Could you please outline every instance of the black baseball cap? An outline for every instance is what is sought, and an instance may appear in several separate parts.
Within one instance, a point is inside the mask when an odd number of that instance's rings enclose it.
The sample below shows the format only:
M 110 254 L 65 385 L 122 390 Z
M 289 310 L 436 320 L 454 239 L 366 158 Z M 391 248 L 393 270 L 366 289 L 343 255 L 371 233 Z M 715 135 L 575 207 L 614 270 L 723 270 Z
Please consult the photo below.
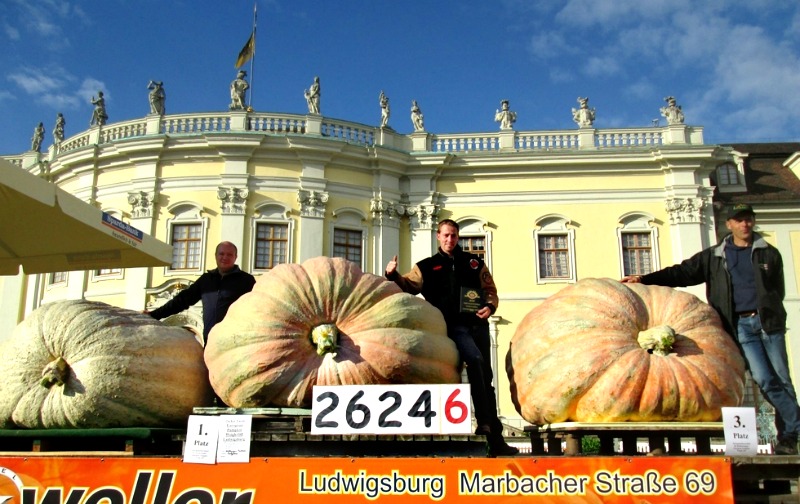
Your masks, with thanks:
M 751 205 L 744 203 L 738 203 L 729 207 L 727 214 L 727 219 L 731 219 L 736 217 L 741 214 L 750 214 L 754 217 L 756 215 Z

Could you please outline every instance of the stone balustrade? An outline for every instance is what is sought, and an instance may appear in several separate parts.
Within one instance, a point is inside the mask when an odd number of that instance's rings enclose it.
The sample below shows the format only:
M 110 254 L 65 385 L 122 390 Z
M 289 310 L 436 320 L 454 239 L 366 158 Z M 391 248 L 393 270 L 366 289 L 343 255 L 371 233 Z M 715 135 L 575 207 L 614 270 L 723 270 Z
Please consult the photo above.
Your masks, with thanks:
M 703 145 L 702 128 L 689 126 L 683 124 L 634 128 L 598 129 L 581 127 L 576 130 L 548 131 L 526 131 L 502 130 L 498 132 L 442 134 L 417 132 L 405 135 L 388 128 L 382 128 L 313 115 L 307 115 L 230 111 L 223 112 L 164 115 L 149 115 L 144 118 L 92 127 L 63 141 L 59 149 L 51 146 L 46 159 L 53 160 L 56 156 L 95 145 L 101 145 L 127 139 L 158 135 L 173 136 L 231 132 L 274 134 L 292 134 L 325 137 L 359 145 L 380 146 L 417 153 L 482 153 L 520 151 L 587 150 L 659 147 L 665 145 Z M 41 161 L 44 156 L 32 151 L 16 156 L 4 157 L 16 165 L 25 166 Z

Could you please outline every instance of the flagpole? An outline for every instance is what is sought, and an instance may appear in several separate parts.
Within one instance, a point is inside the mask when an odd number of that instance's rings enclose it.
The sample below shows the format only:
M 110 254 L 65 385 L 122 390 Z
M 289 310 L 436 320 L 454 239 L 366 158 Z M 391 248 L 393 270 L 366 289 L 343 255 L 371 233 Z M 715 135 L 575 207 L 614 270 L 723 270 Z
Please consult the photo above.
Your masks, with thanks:
M 253 22 L 253 30 L 252 34 L 253 40 L 253 49 L 252 56 L 250 60 L 250 93 L 248 99 L 248 110 L 251 110 L 251 105 L 253 93 L 254 72 L 253 74 L 255 56 L 256 52 L 256 38 L 257 16 L 257 3 L 258 2 L 254 1 Z

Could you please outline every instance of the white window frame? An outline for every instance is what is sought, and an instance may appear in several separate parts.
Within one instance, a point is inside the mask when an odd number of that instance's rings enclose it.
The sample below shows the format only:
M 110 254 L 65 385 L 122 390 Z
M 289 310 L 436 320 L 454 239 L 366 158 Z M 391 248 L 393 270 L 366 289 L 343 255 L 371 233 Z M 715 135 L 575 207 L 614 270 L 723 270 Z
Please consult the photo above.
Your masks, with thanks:
M 746 191 L 744 168 L 744 160 L 748 155 L 745 153 L 740 153 L 736 151 L 731 152 L 732 157 L 721 163 L 715 167 L 715 171 L 716 187 L 720 193 L 724 193 L 741 192 Z M 736 173 L 737 178 L 737 182 L 733 184 L 729 183 L 723 184 L 720 176 L 723 168 L 727 170 L 731 170 Z
M 651 248 L 651 259 L 653 271 L 658 271 L 660 268 L 660 254 L 658 240 L 658 229 L 655 225 L 656 218 L 651 214 L 644 212 L 630 212 L 620 216 L 618 220 L 619 224 L 616 231 L 618 248 L 620 278 L 625 277 L 622 237 L 623 234 L 629 233 L 650 234 Z
M 176 225 L 188 225 L 197 224 L 201 225 L 200 263 L 198 268 L 188 269 L 172 269 L 171 264 L 164 267 L 164 276 L 168 277 L 189 275 L 196 274 L 202 274 L 206 268 L 206 256 L 208 236 L 209 219 L 203 215 L 204 213 L 202 205 L 189 201 L 182 201 L 171 205 L 167 210 L 174 216 L 167 219 L 167 238 L 169 243 L 172 244 L 173 234 L 173 227 Z
M 465 217 L 458 220 L 459 228 L 459 238 L 466 238 L 483 237 L 485 241 L 485 247 L 484 262 L 489 271 L 493 271 L 492 266 L 492 244 L 493 234 L 488 225 L 488 221 L 479 217 Z
M 533 232 L 533 241 L 534 257 L 536 277 L 536 283 L 540 285 L 545 284 L 575 283 L 577 278 L 576 270 L 577 270 L 575 247 L 575 230 L 571 227 L 571 219 L 561 214 L 549 214 L 539 218 L 535 222 L 536 227 Z M 540 236 L 552 236 L 555 235 L 566 235 L 568 248 L 567 255 L 569 263 L 569 276 L 564 278 L 544 278 L 540 269 L 540 252 L 538 240 Z
M 348 207 L 335 210 L 332 212 L 333 219 L 329 224 L 329 231 L 328 250 L 333 258 L 335 229 L 338 229 L 361 232 L 361 261 L 359 266 L 363 271 L 367 271 L 366 259 L 367 257 L 367 244 L 368 236 L 367 215 L 355 208 Z
M 46 278 L 46 287 L 48 290 L 51 289 L 67 287 L 69 280 L 69 272 L 53 272 L 45 274 Z M 63 273 L 66 278 L 62 281 L 54 282 L 53 280 L 55 275 Z
M 256 262 L 257 228 L 259 224 L 270 224 L 287 225 L 287 249 L 286 262 L 291 264 L 293 257 L 293 250 L 295 226 L 294 220 L 290 216 L 290 210 L 280 204 L 272 202 L 267 202 L 256 207 L 251 222 L 250 259 L 250 270 L 253 274 L 269 272 L 271 269 L 261 268 L 256 268 Z

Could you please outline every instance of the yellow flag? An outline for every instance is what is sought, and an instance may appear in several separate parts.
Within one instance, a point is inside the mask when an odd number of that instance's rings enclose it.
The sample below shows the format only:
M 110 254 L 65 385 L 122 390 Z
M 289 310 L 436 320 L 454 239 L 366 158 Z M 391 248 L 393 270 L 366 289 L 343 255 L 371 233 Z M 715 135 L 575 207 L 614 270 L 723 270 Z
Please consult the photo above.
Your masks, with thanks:
M 241 50 L 236 61 L 235 68 L 239 68 L 252 58 L 254 54 L 255 44 L 255 32 L 253 32 L 248 40 L 244 46 Z

